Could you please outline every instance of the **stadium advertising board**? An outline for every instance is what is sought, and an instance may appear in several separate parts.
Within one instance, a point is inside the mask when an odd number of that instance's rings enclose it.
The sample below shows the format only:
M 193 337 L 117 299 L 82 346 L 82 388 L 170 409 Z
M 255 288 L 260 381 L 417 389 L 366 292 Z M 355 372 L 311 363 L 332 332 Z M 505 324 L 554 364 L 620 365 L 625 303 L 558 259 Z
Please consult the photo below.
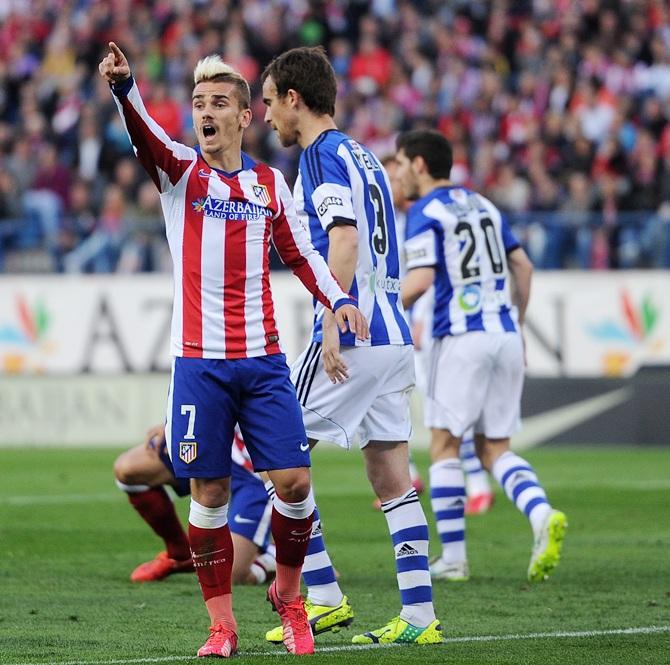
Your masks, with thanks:
M 169 347 L 172 289 L 169 275 L 63 277 L 50 275 L 0 278 L 0 445 L 130 445 L 139 442 L 145 430 L 164 417 L 170 364 Z M 578 408 L 604 410 L 599 401 L 616 399 L 618 404 L 629 395 L 596 395 L 616 388 L 643 365 L 670 365 L 670 293 L 667 273 L 583 273 L 538 273 L 534 283 L 526 333 L 529 376 L 540 382 L 563 377 L 568 381 L 598 381 L 603 377 L 620 377 L 617 385 L 579 396 L 573 388 L 565 393 L 566 400 L 592 399 Z M 312 310 L 311 299 L 297 280 L 287 273 L 273 277 L 276 314 L 284 350 L 291 361 L 305 346 L 311 328 Z M 523 428 L 534 444 L 549 436 L 545 421 L 535 423 L 532 414 L 561 407 L 553 386 L 548 391 L 530 390 L 530 397 L 550 402 L 526 406 L 525 416 L 532 416 Z M 415 437 L 427 440 L 417 411 Z M 631 439 L 651 440 L 649 434 L 626 434 Z M 556 413 L 562 431 L 568 416 Z M 516 443 L 524 446 L 524 431 Z M 632 423 L 638 416 L 637 411 L 627 419 Z
M 172 284 L 166 275 L 50 277 L 8 277 L 0 279 L 0 375 L 25 375 L 109 374 L 169 371 L 169 342 Z M 670 292 L 667 272 L 572 273 L 538 273 L 534 280 L 526 333 L 528 376 L 617 377 L 631 376 L 642 364 L 670 365 Z M 273 277 L 276 313 L 282 344 L 289 360 L 296 357 L 307 341 L 311 324 L 311 299 L 299 282 L 290 274 L 278 274 Z

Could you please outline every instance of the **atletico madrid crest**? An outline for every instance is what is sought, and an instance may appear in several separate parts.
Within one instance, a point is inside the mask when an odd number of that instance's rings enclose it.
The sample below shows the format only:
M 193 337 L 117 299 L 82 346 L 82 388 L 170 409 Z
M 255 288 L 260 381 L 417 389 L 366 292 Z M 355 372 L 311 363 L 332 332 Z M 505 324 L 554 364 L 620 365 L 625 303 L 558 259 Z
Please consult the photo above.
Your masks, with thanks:
M 197 456 L 197 442 L 180 442 L 179 447 L 179 457 L 184 463 L 188 464 L 195 460 Z
M 257 199 L 265 206 L 269 205 L 270 201 L 270 196 L 266 185 L 253 185 L 253 192 Z

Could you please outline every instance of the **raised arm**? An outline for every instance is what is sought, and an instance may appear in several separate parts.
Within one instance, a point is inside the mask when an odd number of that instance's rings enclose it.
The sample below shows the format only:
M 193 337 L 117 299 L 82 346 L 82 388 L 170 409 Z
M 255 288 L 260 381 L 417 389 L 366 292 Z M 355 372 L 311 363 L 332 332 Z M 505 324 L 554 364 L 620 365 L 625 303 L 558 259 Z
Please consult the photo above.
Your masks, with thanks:
M 197 157 L 196 151 L 172 140 L 166 133 L 149 115 L 140 96 L 139 90 L 131 74 L 129 64 L 124 54 L 114 42 L 109 42 L 109 52 L 99 64 L 99 73 L 111 86 L 118 109 L 138 159 L 149 175 L 160 192 L 168 191 L 178 182 Z

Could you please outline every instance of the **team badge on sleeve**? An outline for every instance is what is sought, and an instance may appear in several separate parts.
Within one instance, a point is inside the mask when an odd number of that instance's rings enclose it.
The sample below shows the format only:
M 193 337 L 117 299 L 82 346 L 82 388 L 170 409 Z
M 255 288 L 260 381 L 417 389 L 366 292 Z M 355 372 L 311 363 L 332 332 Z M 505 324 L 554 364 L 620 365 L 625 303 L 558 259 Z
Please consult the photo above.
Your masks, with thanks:
M 180 442 L 179 447 L 179 457 L 184 463 L 188 464 L 195 460 L 197 456 L 197 442 Z

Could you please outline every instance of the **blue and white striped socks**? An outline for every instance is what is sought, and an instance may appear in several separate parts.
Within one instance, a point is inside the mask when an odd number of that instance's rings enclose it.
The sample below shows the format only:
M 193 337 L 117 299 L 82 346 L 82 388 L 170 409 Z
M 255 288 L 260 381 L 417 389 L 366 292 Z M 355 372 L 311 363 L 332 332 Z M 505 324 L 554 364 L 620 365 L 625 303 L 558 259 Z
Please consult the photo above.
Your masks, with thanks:
M 393 545 L 396 561 L 397 579 L 402 603 L 401 618 L 414 626 L 426 627 L 436 620 L 432 600 L 432 589 L 428 562 L 429 540 L 428 525 L 415 489 L 411 489 L 401 496 L 382 503 L 381 508 L 386 518 Z
M 442 545 L 442 559 L 448 563 L 466 562 L 467 558 L 465 540 L 465 528 L 464 509 L 466 498 L 464 474 L 460 459 L 456 458 L 449 458 L 433 463 L 430 468 L 431 505 L 435 516 L 437 529 Z
M 535 537 L 537 538 L 546 517 L 551 510 L 551 506 L 548 501 L 544 489 L 539 483 L 538 479 L 533 469 L 528 462 L 511 451 L 507 451 L 496 460 L 492 468 L 492 473 L 503 489 L 508 497 L 529 520 Z
M 469 497 L 492 493 L 487 472 L 483 467 L 479 458 L 476 453 L 474 440 L 471 435 L 466 435 L 463 439 L 459 450 L 462 467 L 465 473 L 466 493 Z
M 333 607 L 339 605 L 343 598 L 343 594 L 336 580 L 336 574 L 325 545 L 322 533 L 320 517 L 317 508 L 314 513 L 314 520 L 312 524 L 312 531 L 302 570 L 303 581 L 307 587 L 309 600 L 316 605 L 329 606 Z

